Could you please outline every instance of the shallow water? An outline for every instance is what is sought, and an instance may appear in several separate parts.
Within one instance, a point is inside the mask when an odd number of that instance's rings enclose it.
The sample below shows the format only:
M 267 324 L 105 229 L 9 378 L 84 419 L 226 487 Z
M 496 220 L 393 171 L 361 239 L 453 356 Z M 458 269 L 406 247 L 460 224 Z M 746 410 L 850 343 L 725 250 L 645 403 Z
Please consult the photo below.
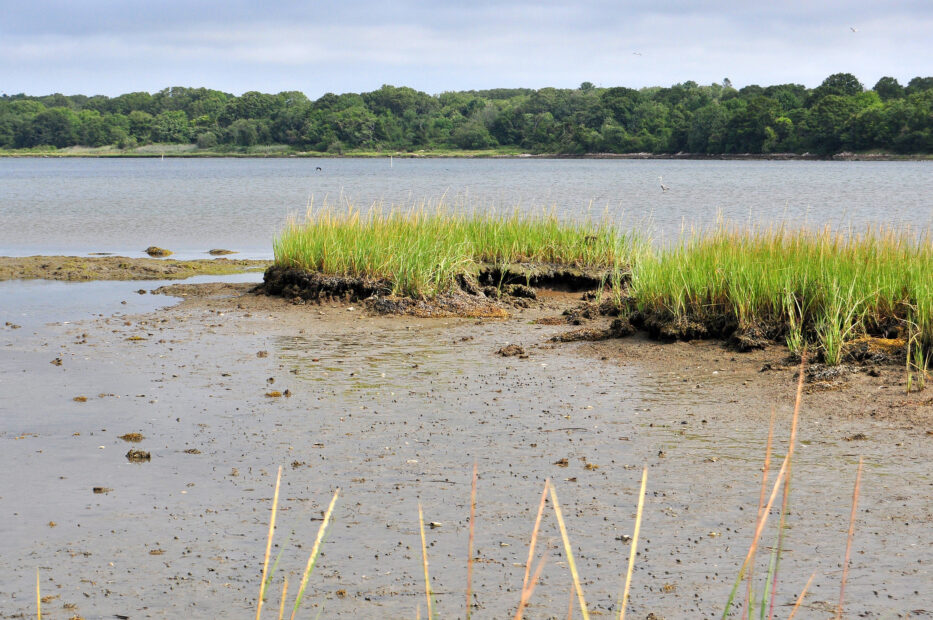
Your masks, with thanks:
M 93 281 L 87 282 L 70 282 L 47 280 L 20 280 L 0 281 L 0 324 L 12 323 L 28 329 L 48 323 L 72 322 L 115 313 L 129 314 L 153 311 L 175 305 L 180 298 L 159 294 L 153 295 L 148 293 L 156 288 L 177 282 L 188 284 L 215 282 L 237 283 L 262 281 L 262 271 L 222 276 L 196 276 L 182 280 Z
M 243 258 L 270 258 L 272 239 L 290 213 L 303 215 L 309 203 L 351 204 L 364 209 L 375 203 L 406 206 L 442 200 L 457 208 L 553 208 L 562 216 L 576 218 L 607 212 L 627 227 L 648 229 L 655 238 L 675 239 L 683 226 L 710 226 L 720 213 L 731 220 L 817 226 L 911 225 L 922 228 L 933 225 L 933 162 L 704 161 L 532 159 L 394 159 L 391 164 L 385 159 L 102 159 L 0 158 L 0 255 L 113 253 L 141 257 L 143 249 L 153 244 L 176 251 L 175 258 L 201 258 L 211 248 L 238 250 Z M 658 177 L 671 189 L 661 192 Z

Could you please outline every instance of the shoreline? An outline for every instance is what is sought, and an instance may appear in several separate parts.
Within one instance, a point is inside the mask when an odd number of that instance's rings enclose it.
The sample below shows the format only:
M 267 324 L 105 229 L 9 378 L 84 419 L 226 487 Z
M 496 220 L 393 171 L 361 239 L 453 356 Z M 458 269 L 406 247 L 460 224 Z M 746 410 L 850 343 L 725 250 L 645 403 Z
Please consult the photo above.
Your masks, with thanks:
M 248 259 L 213 258 L 182 260 L 166 258 L 133 258 L 122 256 L 104 256 L 37 255 L 22 257 L 0 256 L 0 282 L 11 280 L 55 280 L 59 281 L 140 280 L 182 279 L 200 275 L 226 275 L 261 270 L 271 265 L 273 261 Z
M 0 159 L 40 158 L 137 159 L 360 159 L 396 158 L 401 159 L 570 159 L 577 160 L 596 159 L 641 160 L 716 161 L 905 161 L 917 162 L 933 161 L 933 154 L 860 153 L 844 152 L 828 155 L 820 155 L 808 153 L 727 154 L 679 153 L 588 153 L 584 154 L 534 153 L 463 152 L 452 151 L 426 152 L 353 152 L 343 154 L 303 151 L 271 152 L 221 152 L 192 150 L 159 152 L 155 151 L 138 152 L 88 148 L 88 149 L 27 152 L 0 151 Z M 169 145 L 176 148 L 180 145 Z

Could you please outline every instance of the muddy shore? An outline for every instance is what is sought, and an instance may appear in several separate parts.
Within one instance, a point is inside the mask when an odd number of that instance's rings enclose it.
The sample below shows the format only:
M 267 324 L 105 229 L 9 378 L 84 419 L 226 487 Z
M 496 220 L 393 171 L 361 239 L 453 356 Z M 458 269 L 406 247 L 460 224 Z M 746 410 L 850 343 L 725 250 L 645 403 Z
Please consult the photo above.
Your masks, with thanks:
M 504 617 L 517 605 L 535 507 L 545 478 L 556 482 L 590 608 L 608 614 L 614 609 L 628 552 L 641 466 L 649 465 L 648 498 L 630 608 L 633 618 L 718 618 L 752 535 L 770 411 L 778 412 L 776 459 L 785 452 L 797 370 L 780 345 L 740 354 L 705 339 L 664 344 L 643 336 L 560 342 L 571 331 L 611 329 L 610 318 L 564 315 L 580 304 L 579 293 L 542 290 L 533 303 L 510 306 L 504 319 L 375 315 L 359 303 L 302 303 L 251 293 L 252 285 L 198 286 L 180 284 L 163 290 L 186 301 L 160 312 L 50 325 L 34 331 L 0 328 L 0 443 L 0 518 L 6 525 L 0 549 L 0 617 L 30 617 L 35 612 L 35 569 L 39 567 L 48 617 L 240 617 L 254 611 L 276 467 L 285 466 L 277 540 L 284 552 L 272 592 L 279 592 L 283 573 L 295 584 L 331 493 L 341 487 L 336 519 L 306 594 L 305 613 L 325 617 L 412 617 L 424 600 L 417 507 L 422 502 L 426 520 L 440 524 L 426 534 L 433 587 L 441 617 L 463 617 L 470 476 L 474 459 L 479 469 L 474 587 L 474 617 Z M 906 394 L 902 367 L 880 364 L 809 377 L 804 396 L 786 553 L 782 562 L 778 606 L 791 604 L 813 570 L 818 571 L 800 617 L 831 617 L 837 596 L 857 457 L 866 460 L 847 595 L 849 616 L 914 617 L 933 612 L 926 586 L 933 576 L 933 485 L 928 456 L 933 436 L 933 391 Z M 564 617 L 571 582 L 553 516 L 547 516 L 541 537 L 550 557 L 526 617 Z M 147 452 L 151 458 L 131 463 L 130 449 Z
M 146 258 L 131 258 L 119 256 L 31 256 L 27 257 L 0 257 L 0 281 L 19 279 L 41 279 L 67 281 L 183 279 L 198 275 L 223 275 L 263 269 L 269 266 L 270 261 L 219 258 L 196 260 L 181 260 Z

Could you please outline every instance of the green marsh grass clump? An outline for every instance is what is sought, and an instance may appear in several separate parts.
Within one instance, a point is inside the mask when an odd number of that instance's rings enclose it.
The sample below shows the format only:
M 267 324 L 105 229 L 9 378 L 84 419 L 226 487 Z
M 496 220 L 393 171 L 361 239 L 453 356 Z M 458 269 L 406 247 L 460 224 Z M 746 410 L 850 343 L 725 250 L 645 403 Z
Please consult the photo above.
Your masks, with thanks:
M 794 230 L 782 228 L 742 229 L 722 224 L 710 231 L 691 234 L 674 247 L 645 255 L 632 268 L 630 295 L 641 312 L 666 312 L 676 318 L 689 318 L 699 322 L 729 319 L 741 330 L 763 325 L 783 334 L 789 347 L 797 353 L 807 341 L 818 344 L 826 364 L 840 363 L 843 343 L 858 335 L 878 335 L 911 322 L 918 333 L 917 340 L 928 354 L 933 347 L 933 243 L 928 235 L 917 236 L 906 230 L 867 229 L 864 233 Z
M 647 235 L 624 230 L 607 216 L 574 220 L 559 218 L 553 210 L 535 212 L 453 209 L 441 202 L 401 208 L 373 208 L 365 212 L 351 206 L 310 208 L 302 221 L 292 217 L 274 243 L 275 266 L 339 276 L 376 279 L 387 283 L 395 295 L 427 299 L 455 290 L 462 275 L 476 274 L 483 264 L 502 269 L 518 263 L 542 263 L 575 267 L 596 274 L 626 317 L 633 311 L 709 328 L 709 334 L 755 333 L 782 340 L 797 354 L 809 343 L 817 347 L 825 364 L 841 363 L 847 341 L 866 335 L 910 334 L 914 367 L 925 369 L 933 348 L 933 241 L 928 234 L 918 235 L 908 229 L 867 229 L 863 232 L 846 231 L 739 227 L 722 222 L 712 229 L 685 234 L 675 246 L 653 247 Z
M 640 236 L 626 233 L 607 219 L 574 221 L 561 219 L 552 210 L 528 214 L 517 211 L 502 213 L 490 210 L 461 213 L 452 211 L 442 203 L 434 206 L 423 204 L 407 208 L 373 208 L 365 213 L 351 206 L 341 209 L 326 206 L 320 209 L 309 208 L 304 221 L 292 218 L 274 242 L 275 265 L 334 275 L 377 278 L 390 282 L 396 295 L 431 297 L 451 291 L 455 287 L 458 276 L 475 271 L 480 264 L 491 264 L 500 267 L 518 263 L 548 263 L 601 271 L 627 268 L 637 255 L 646 251 L 647 244 Z

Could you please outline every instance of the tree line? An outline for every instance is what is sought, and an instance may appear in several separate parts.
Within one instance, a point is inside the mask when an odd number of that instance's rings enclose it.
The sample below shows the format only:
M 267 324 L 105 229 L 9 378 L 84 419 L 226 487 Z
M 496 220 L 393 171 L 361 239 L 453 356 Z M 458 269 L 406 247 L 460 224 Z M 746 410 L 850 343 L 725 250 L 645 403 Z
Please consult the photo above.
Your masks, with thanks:
M 728 78 L 720 84 L 700 85 L 691 81 L 671 86 L 636 89 L 621 87 L 602 88 L 585 81 L 576 89 L 497 89 L 429 94 L 406 87 L 385 86 L 368 93 L 326 94 L 313 101 L 297 90 L 272 94 L 248 91 L 240 96 L 204 88 L 171 87 L 152 94 L 140 91 L 115 97 L 53 94 L 45 96 L 9 95 L 0 96 L 0 149 L 113 145 L 124 149 L 154 143 L 194 144 L 206 150 L 283 144 L 296 150 L 324 152 L 500 149 L 536 153 L 668 153 L 723 154 L 810 153 L 828 155 L 844 151 L 881 151 L 910 154 L 933 154 L 933 77 L 915 77 L 904 87 L 893 77 L 883 77 L 869 90 L 851 73 L 837 73 L 812 90 L 798 84 L 733 88 Z

